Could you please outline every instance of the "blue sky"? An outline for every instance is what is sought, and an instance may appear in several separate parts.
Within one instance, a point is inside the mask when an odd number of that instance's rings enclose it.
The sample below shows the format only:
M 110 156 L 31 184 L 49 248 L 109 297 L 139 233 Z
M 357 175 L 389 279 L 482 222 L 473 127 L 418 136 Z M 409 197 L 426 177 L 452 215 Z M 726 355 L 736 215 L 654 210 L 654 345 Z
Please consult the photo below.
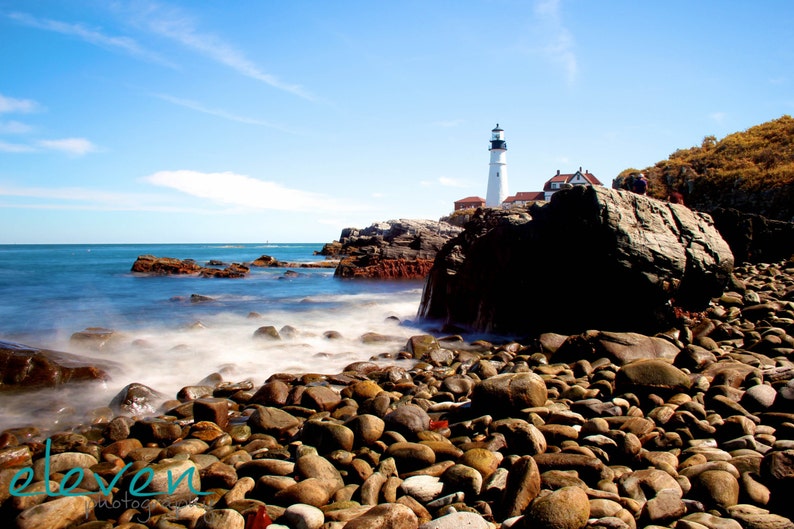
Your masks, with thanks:
M 794 1 L 669 1 L 661 2 L 561 0 L 320 1 L 208 0 L 200 1 L 0 0 L 0 243 L 255 242 L 324 242 L 339 238 L 341 229 L 394 218 L 438 218 L 451 212 L 454 200 L 473 195 L 485 196 L 488 171 L 488 138 L 497 121 L 505 129 L 510 193 L 539 190 L 554 173 L 588 169 L 607 185 L 625 167 L 648 167 L 678 149 L 698 145 L 707 134 L 718 138 L 794 112 Z

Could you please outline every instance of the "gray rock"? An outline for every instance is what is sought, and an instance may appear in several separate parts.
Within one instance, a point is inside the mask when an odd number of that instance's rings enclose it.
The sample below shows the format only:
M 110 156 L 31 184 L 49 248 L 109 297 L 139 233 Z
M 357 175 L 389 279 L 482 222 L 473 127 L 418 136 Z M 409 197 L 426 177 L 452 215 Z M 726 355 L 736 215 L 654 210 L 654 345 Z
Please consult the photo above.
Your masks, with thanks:
M 434 519 L 419 526 L 419 529 L 490 529 L 490 524 L 479 514 L 471 512 L 455 512 Z
M 324 514 L 319 508 L 310 505 L 300 504 L 289 505 L 278 521 L 294 529 L 319 529 L 325 521 Z
M 237 511 L 230 509 L 214 509 L 205 513 L 196 523 L 196 529 L 244 529 L 246 523 L 244 517 Z
M 387 428 L 396 430 L 402 433 L 413 435 L 421 431 L 428 430 L 430 425 L 430 417 L 423 409 L 416 405 L 412 404 L 404 404 L 389 412 L 384 418 L 385 423 Z

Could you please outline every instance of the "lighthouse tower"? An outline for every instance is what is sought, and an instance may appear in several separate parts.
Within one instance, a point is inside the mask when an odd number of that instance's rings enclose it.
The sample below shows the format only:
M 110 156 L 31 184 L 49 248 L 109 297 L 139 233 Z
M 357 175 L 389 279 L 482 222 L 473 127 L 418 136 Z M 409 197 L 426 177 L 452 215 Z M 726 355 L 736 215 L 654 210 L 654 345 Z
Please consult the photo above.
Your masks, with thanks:
M 490 153 L 490 164 L 489 175 L 486 199 L 486 207 L 499 207 L 508 195 L 508 179 L 506 163 L 506 154 L 507 146 L 504 137 L 504 131 L 497 125 L 492 131 L 490 145 L 489 149 Z

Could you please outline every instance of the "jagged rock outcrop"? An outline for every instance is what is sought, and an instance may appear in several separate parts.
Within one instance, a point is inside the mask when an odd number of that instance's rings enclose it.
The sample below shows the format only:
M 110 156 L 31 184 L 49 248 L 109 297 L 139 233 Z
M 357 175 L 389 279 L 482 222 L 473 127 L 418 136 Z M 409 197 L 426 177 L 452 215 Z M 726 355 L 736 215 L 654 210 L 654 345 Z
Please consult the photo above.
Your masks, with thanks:
M 56 386 L 67 383 L 103 380 L 108 380 L 109 376 L 105 368 L 96 366 L 90 359 L 67 353 L 36 348 L 16 343 L 0 341 L 0 391 L 27 389 L 35 389 Z
M 250 263 L 250 266 L 266 268 L 335 268 L 338 264 L 338 260 L 328 259 L 324 261 L 306 262 L 288 262 L 280 261 L 273 257 L 267 255 L 263 255 Z
M 730 278 L 734 257 L 709 216 L 686 208 L 628 192 L 600 187 L 577 187 L 555 193 L 550 203 L 523 211 L 480 210 L 459 236 L 449 241 L 438 255 L 426 282 L 418 316 L 468 330 L 525 336 L 541 332 L 578 333 L 591 329 L 653 333 L 674 323 L 674 306 L 689 310 L 703 310 L 713 296 L 720 294 Z
M 250 270 L 248 266 L 237 263 L 232 263 L 225 268 L 203 267 L 197 264 L 194 260 L 190 259 L 181 260 L 176 258 L 166 257 L 158 257 L 151 255 L 140 255 L 132 265 L 131 272 L 152 275 L 178 275 L 193 274 L 205 277 L 238 278 L 243 277 L 248 274 Z
M 755 263 L 764 262 L 775 262 L 787 259 L 794 255 L 794 222 L 789 222 L 774 220 L 752 213 L 745 213 L 733 208 L 716 208 L 710 212 L 716 227 L 731 249 L 735 259 L 736 263 L 749 262 Z
M 405 219 L 376 223 L 365 229 L 347 228 L 342 231 L 340 240 L 325 245 L 320 254 L 342 257 L 334 276 L 344 278 L 409 279 L 425 278 L 430 269 L 436 254 L 447 240 L 462 232 L 462 228 L 440 221 Z

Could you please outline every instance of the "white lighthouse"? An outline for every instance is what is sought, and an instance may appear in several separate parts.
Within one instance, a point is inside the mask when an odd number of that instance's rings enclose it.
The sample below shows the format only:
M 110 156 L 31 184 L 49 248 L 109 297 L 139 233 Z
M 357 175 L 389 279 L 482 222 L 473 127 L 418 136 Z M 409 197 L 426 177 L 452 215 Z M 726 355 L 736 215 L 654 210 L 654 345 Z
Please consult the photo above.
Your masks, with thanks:
M 507 146 L 504 137 L 504 132 L 497 123 L 496 127 L 492 131 L 490 145 L 489 149 L 490 153 L 490 164 L 489 175 L 486 199 L 486 207 L 499 207 L 508 195 L 508 180 L 506 162 L 506 154 Z

